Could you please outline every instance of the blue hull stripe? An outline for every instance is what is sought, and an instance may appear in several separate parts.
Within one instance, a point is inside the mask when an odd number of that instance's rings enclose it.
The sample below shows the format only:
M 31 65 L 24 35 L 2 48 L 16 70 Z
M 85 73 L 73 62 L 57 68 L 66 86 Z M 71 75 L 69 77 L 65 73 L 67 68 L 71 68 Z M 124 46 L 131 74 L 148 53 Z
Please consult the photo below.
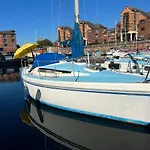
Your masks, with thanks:
M 59 109 L 72 112 L 82 114 L 96 117 L 109 119 L 122 122 L 126 122 L 127 123 L 139 125 L 146 126 L 150 123 L 149 122 L 145 122 L 143 121 L 130 119 L 124 118 L 113 116 L 102 114 L 91 112 L 80 110 L 66 107 L 53 104 L 48 103 L 42 100 L 40 100 L 41 103 L 48 106 Z M 36 98 L 31 97 L 34 99 Z
M 45 85 L 37 83 L 30 82 L 24 79 L 23 79 L 26 83 L 36 86 L 38 86 L 46 88 L 61 90 L 65 90 L 69 91 L 80 92 L 92 93 L 107 94 L 119 95 L 134 96 L 140 96 L 144 97 L 142 96 L 150 97 L 150 94 L 144 93 L 134 93 L 133 91 L 133 93 L 118 91 L 110 91 L 96 90 L 83 89 L 71 88 L 72 87 L 68 88 L 56 86 L 53 86 Z

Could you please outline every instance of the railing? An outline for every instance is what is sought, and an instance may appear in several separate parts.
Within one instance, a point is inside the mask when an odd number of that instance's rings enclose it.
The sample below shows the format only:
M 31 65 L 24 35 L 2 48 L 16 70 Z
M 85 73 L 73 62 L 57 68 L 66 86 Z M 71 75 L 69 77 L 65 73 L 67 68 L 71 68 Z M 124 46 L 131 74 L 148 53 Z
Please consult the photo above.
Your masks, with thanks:
M 65 64 L 65 68 L 70 68 L 70 71 L 63 69 L 65 70 L 60 69 L 57 65 L 54 64 L 56 63 L 60 61 L 58 61 L 57 60 L 51 61 L 35 61 L 37 62 L 37 66 L 34 66 L 36 67 L 32 69 L 32 65 L 28 64 L 27 59 L 26 61 L 22 60 L 21 63 L 21 65 L 23 69 L 23 74 L 30 75 L 30 74 L 34 75 L 38 75 L 41 79 L 44 77 L 57 78 L 62 74 L 69 74 L 69 73 L 71 74 L 73 69 L 68 65 L 70 64 L 66 65 Z M 49 67 L 45 68 L 47 67 L 43 67 L 43 65 L 48 65 L 50 64 L 54 66 L 50 68 Z M 66 60 L 62 60 L 62 61 L 61 60 L 60 62 L 64 63 L 63 62 L 66 62 Z

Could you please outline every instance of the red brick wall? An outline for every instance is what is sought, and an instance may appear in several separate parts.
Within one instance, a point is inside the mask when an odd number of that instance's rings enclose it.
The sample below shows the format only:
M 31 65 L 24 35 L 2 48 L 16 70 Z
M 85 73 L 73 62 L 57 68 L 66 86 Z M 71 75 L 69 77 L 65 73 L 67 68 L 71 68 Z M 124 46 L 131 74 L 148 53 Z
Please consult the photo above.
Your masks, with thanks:
M 137 30 L 138 34 L 138 38 L 139 37 L 143 36 L 144 38 L 142 39 L 141 37 L 142 40 L 146 40 L 150 39 L 150 19 L 146 18 L 148 17 L 144 15 L 140 12 L 136 12 L 136 24 L 138 26 Z M 123 22 L 123 16 L 125 13 L 129 13 L 129 31 L 128 29 L 129 33 L 131 31 L 135 31 L 134 16 L 134 14 L 135 12 L 130 9 L 130 7 L 125 7 L 122 12 L 121 15 L 121 32 L 124 27 Z M 143 23 L 141 22 L 144 21 Z
M 139 38 L 141 35 L 141 40 L 143 37 L 143 40 L 150 40 L 150 19 L 146 19 L 144 20 L 140 20 L 139 23 L 138 28 Z
M 103 31 L 106 29 L 104 28 L 101 28 L 97 29 L 92 29 L 87 31 L 87 38 L 88 44 L 97 43 L 103 43 Z
M 17 48 L 16 37 L 16 35 L 13 35 L 13 38 L 12 35 L 8 34 L 8 36 L 7 34 L 5 39 L 3 36 L 3 34 L 1 34 L 0 37 L 0 48 L 3 48 L 4 52 L 15 52 Z M 3 40 L 6 40 L 7 45 L 5 45 L 5 41 Z
M 67 40 L 69 40 L 71 38 L 72 34 L 69 30 L 62 28 L 58 27 L 57 31 L 58 39 L 58 40 L 62 42 L 62 41 Z

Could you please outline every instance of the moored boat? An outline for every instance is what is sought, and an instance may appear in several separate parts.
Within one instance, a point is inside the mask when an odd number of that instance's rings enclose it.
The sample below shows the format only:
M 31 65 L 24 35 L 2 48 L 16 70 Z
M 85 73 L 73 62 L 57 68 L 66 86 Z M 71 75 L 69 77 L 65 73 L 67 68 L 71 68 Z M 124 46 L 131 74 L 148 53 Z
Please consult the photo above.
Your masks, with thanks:
M 22 75 L 23 81 L 25 86 L 28 90 L 31 97 L 36 100 L 41 101 L 41 103 L 60 109 L 76 113 L 114 120 L 146 126 L 150 125 L 150 109 L 149 111 L 150 103 L 149 99 L 150 93 L 150 86 L 148 76 L 134 76 L 130 74 L 124 74 L 119 72 L 115 72 L 110 70 L 106 70 L 98 65 L 91 65 L 89 64 L 76 62 L 76 60 L 83 56 L 84 48 L 83 38 L 80 31 L 79 26 L 79 21 L 78 0 L 75 0 L 75 14 L 76 18 L 72 39 L 70 43 L 72 50 L 72 61 L 66 61 L 63 59 L 56 59 L 56 57 L 52 57 L 51 61 L 55 63 L 39 65 L 37 64 L 45 60 L 36 60 L 37 66 L 29 68 L 24 68 Z M 150 70 L 150 68 L 147 68 L 148 73 Z
M 117 122 L 110 120 L 103 119 L 99 119 L 96 117 L 91 117 L 83 115 L 71 113 L 66 111 L 64 111 L 43 105 L 39 101 L 34 101 L 29 96 L 25 102 L 25 108 L 21 112 L 20 116 L 21 116 L 22 121 L 26 123 L 32 127 L 32 131 L 37 128 L 38 130 L 45 135 L 43 139 L 47 149 L 52 149 L 52 143 L 50 142 L 52 138 L 57 143 L 57 147 L 60 147 L 60 149 L 67 149 L 62 146 L 63 145 L 68 148 L 75 150 L 75 149 L 80 150 L 91 150 L 108 149 L 106 150 L 113 149 L 117 150 L 124 149 L 129 149 L 127 148 L 139 150 L 143 149 L 145 150 L 149 149 L 150 145 L 149 141 L 150 137 L 149 130 L 148 128 L 134 125 L 130 125 L 126 123 Z

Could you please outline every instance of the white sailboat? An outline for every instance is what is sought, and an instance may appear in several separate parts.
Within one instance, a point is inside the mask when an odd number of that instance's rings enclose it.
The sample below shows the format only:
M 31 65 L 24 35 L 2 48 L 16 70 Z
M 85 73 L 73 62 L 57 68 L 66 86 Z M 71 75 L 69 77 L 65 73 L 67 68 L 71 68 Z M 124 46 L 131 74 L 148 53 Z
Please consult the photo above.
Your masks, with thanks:
M 22 76 L 24 85 L 28 90 L 29 94 L 33 99 L 38 100 L 42 103 L 56 108 L 86 115 L 95 116 L 101 118 L 105 118 L 114 120 L 119 121 L 147 126 L 150 124 L 150 85 L 146 78 L 139 76 L 135 76 L 128 74 L 123 74 L 109 70 L 104 70 L 99 66 L 90 66 L 85 63 L 77 63 L 75 60 L 83 56 L 82 55 L 84 50 L 83 41 L 79 27 L 79 11 L 78 0 L 74 0 L 75 6 L 75 25 L 72 38 L 70 42 L 72 50 L 72 62 L 62 61 L 57 61 L 53 64 L 41 66 L 32 66 L 32 71 L 29 67 L 29 73 L 26 69 L 22 72 Z M 38 65 L 40 61 L 39 59 L 38 64 Z
M 134 149 L 139 150 L 144 149 L 149 149 L 150 145 L 149 141 L 150 139 L 149 130 L 144 127 L 119 123 L 115 124 L 114 121 L 107 120 L 101 120 L 87 116 L 73 114 L 69 112 L 66 112 L 44 106 L 37 102 L 35 102 L 31 99 L 26 100 L 26 107 L 24 111 L 22 111 L 21 115 L 22 121 L 36 128 L 42 133 L 47 136 L 45 143 L 48 143 L 48 137 L 52 139 L 62 145 L 74 150 L 98 150 L 113 149 L 118 150 L 126 148 Z

